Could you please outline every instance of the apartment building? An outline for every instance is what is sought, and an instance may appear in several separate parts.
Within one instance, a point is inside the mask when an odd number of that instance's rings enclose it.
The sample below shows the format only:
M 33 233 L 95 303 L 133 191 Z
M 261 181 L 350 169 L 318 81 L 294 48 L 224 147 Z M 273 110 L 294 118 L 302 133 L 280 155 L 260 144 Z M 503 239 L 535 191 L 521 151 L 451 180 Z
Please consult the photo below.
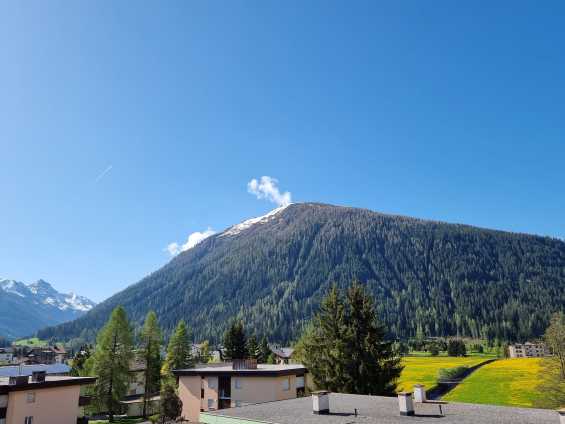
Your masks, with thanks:
M 46 376 L 45 372 L 34 372 L 32 376 L 16 376 L 5 378 L 0 378 L 0 424 L 76 424 L 81 405 L 80 386 L 94 383 L 97 379 L 89 377 Z
M 289 365 L 285 364 L 272 365 L 266 364 L 257 364 L 256 360 L 239 360 L 232 363 L 225 363 L 196 368 L 173 371 L 179 380 L 179 396 L 183 403 L 183 409 L 182 416 L 191 421 L 198 421 L 200 411 L 213 411 L 233 407 L 239 407 L 251 404 L 296 398 L 302 396 L 306 393 L 306 368 L 300 364 Z
M 540 357 L 548 356 L 550 353 L 545 343 L 535 343 L 527 342 L 523 344 L 516 344 L 508 346 L 508 353 L 510 358 Z
M 130 363 L 129 374 L 129 381 L 127 395 L 120 402 L 123 408 L 124 413 L 129 416 L 141 416 L 143 409 L 145 386 L 145 377 L 146 365 L 144 361 L 138 358 L 137 358 Z M 158 411 L 160 397 L 158 392 L 151 394 L 151 395 L 148 405 L 148 414 L 152 414 Z

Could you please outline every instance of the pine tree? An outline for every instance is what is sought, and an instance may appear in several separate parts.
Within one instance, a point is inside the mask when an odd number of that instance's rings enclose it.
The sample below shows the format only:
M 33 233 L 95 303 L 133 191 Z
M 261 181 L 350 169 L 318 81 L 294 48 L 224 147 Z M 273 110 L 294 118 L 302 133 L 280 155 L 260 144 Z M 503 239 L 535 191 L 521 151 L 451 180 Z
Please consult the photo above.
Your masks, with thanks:
M 396 381 L 399 377 L 402 370 L 400 359 L 394 351 L 392 342 L 386 341 L 384 328 L 377 322 L 373 299 L 360 284 L 354 283 L 348 290 L 346 295 L 347 305 L 347 312 L 345 316 L 346 358 L 346 371 L 347 379 L 344 390 L 348 393 L 382 395 L 394 395 L 396 387 Z
M 255 335 L 251 335 L 247 340 L 246 346 L 248 357 L 252 359 L 257 359 L 259 355 L 259 346 Z
M 162 340 L 161 331 L 158 324 L 157 317 L 154 311 L 149 311 L 146 317 L 143 328 L 141 332 L 140 341 L 141 341 L 139 354 L 145 365 L 144 378 L 143 417 L 147 418 L 147 408 L 151 397 L 160 390 L 161 357 L 160 352 Z
M 181 415 L 182 411 L 182 402 L 176 392 L 174 387 L 170 384 L 165 384 L 161 392 L 160 399 L 161 422 L 164 423 L 170 421 L 175 420 Z
M 115 412 L 119 410 L 119 402 L 126 394 L 129 381 L 129 368 L 133 355 L 133 335 L 124 307 L 119 306 L 114 309 L 108 322 L 98 334 L 96 348 L 93 358 L 93 370 L 97 378 L 95 389 L 95 394 L 98 405 L 108 411 L 110 422 L 113 422 Z
M 344 322 L 345 318 L 345 307 L 341 293 L 334 285 L 322 301 L 319 311 L 305 331 L 297 344 L 295 353 L 308 369 L 312 376 L 315 386 L 319 388 L 337 392 L 341 391 L 345 385 L 345 374 L 346 356 L 345 343 L 346 343 Z
M 266 337 L 264 336 L 263 336 L 259 344 L 258 348 L 258 352 L 257 359 L 258 363 L 267 363 L 268 359 L 271 354 L 271 351 Z
M 223 339 L 224 348 L 223 355 L 225 360 L 244 359 L 248 356 L 247 347 L 247 342 L 242 322 L 234 322 L 226 332 Z
M 190 368 L 194 366 L 192 355 L 188 329 L 184 320 L 180 320 L 168 343 L 166 359 L 163 366 L 162 373 L 168 379 L 173 379 L 172 371 L 175 369 L 183 369 Z
M 323 300 L 320 309 L 297 344 L 295 354 L 307 367 L 313 378 L 314 384 L 319 388 L 339 392 L 359 394 L 390 395 L 394 393 L 396 386 L 395 382 L 402 369 L 399 358 L 393 348 L 392 343 L 385 340 L 384 328 L 377 323 L 373 300 L 359 284 L 353 284 L 348 291 L 346 297 L 334 286 Z

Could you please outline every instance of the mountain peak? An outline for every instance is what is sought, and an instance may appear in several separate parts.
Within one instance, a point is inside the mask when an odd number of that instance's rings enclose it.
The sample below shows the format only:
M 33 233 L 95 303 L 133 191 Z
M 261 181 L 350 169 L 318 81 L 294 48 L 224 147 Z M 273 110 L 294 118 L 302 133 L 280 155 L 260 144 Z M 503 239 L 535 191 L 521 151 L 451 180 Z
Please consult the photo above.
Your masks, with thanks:
M 265 223 L 269 221 L 275 217 L 279 213 L 294 203 L 290 203 L 274 209 L 262 216 L 254 218 L 251 218 L 233 226 L 228 228 L 228 229 L 219 235 L 220 237 L 236 235 L 256 224 Z

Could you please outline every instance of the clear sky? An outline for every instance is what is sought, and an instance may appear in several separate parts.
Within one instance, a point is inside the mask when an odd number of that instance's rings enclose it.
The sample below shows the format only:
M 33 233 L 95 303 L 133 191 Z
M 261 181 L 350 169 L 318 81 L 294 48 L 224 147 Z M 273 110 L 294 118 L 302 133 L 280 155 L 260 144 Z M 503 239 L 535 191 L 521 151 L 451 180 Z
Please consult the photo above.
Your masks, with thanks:
M 166 247 L 175 241 L 180 247 L 192 232 L 216 231 L 277 206 L 248 192 L 248 181 L 265 176 L 276 178 L 282 192 L 290 191 L 293 201 L 314 201 L 369 208 L 378 211 L 558 237 L 565 236 L 565 53 L 565 2 L 350 1 L 165 1 L 2 1 L 0 5 L 0 276 L 31 282 L 42 277 L 64 291 L 72 290 L 100 301 L 166 263 L 171 257 Z

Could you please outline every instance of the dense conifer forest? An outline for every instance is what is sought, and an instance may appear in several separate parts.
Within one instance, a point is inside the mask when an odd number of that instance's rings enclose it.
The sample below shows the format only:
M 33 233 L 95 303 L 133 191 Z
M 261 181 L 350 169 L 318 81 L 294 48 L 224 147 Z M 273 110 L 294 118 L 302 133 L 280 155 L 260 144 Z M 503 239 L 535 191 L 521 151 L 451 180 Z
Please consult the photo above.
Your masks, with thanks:
M 236 234 L 222 233 L 211 237 L 176 257 L 162 268 L 107 300 L 79 319 L 39 331 L 40 338 L 69 339 L 79 337 L 93 339 L 96 331 L 106 322 L 111 311 L 117 305 L 123 305 L 132 321 L 140 324 L 149 310 L 155 310 L 166 332 L 170 333 L 181 318 L 187 322 L 197 340 L 209 339 L 218 343 L 233 317 L 245 320 L 247 332 L 268 337 L 270 341 L 288 342 L 298 337 L 333 282 L 344 288 L 357 279 L 374 296 L 377 312 L 390 336 L 404 338 L 416 336 L 469 336 L 494 340 L 523 340 L 542 335 L 552 313 L 563 309 L 565 304 L 565 242 L 555 239 L 382 214 L 367 210 L 319 204 L 305 203 L 291 205 L 270 218 Z

